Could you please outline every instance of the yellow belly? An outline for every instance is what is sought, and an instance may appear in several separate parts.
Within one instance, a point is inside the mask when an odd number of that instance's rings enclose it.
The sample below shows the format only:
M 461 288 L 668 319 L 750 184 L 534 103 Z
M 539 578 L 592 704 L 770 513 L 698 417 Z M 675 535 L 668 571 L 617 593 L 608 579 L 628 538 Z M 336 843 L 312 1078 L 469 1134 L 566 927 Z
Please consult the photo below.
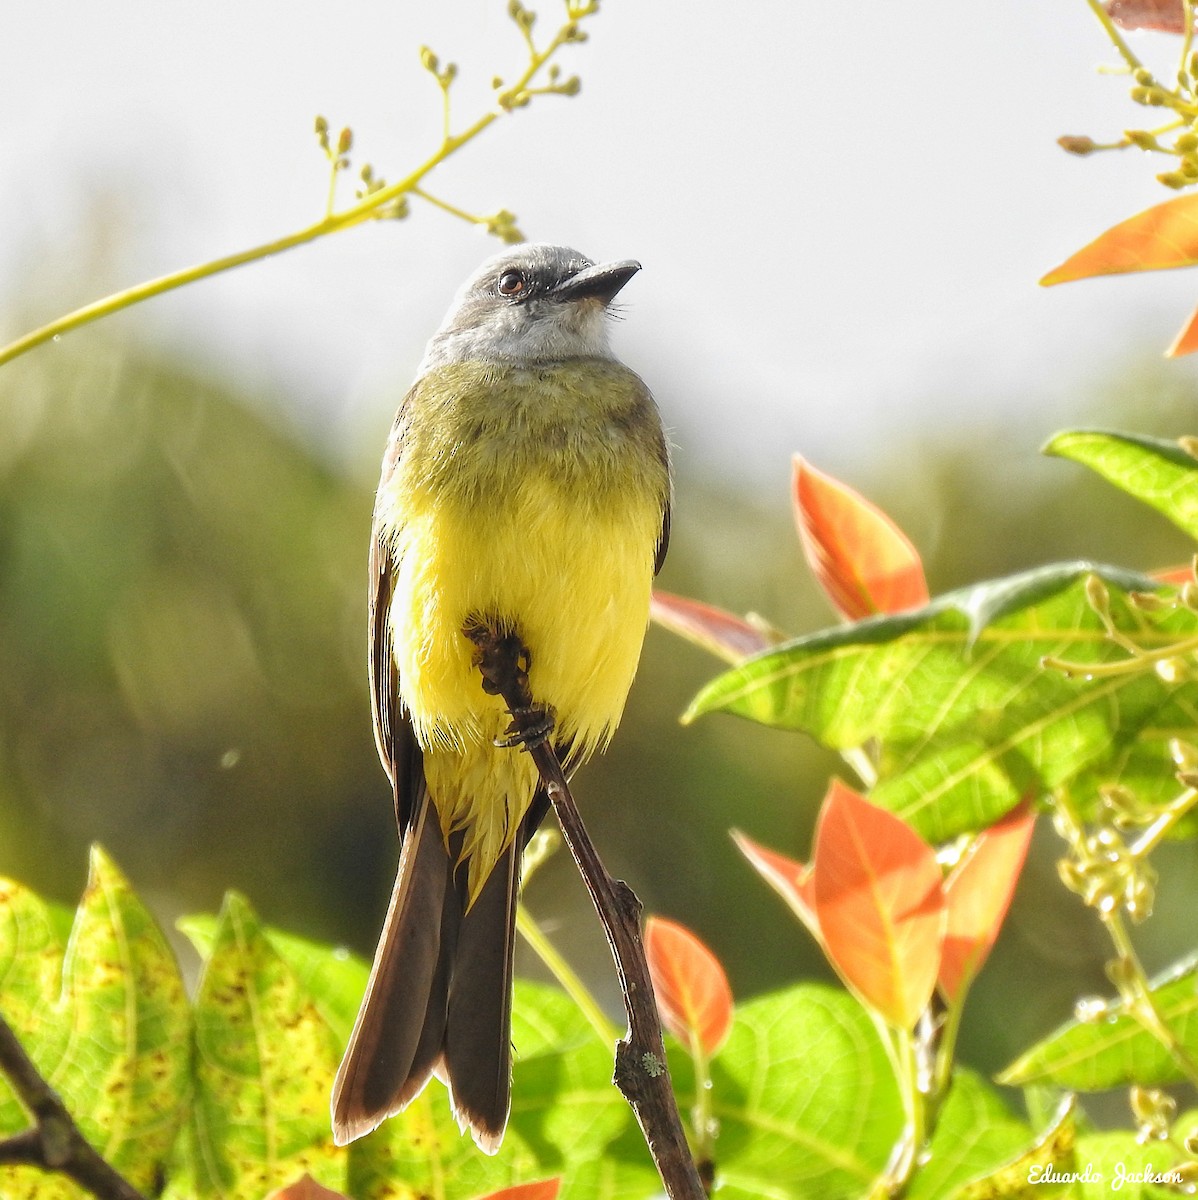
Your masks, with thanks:
M 514 834 L 536 788 L 537 774 L 528 753 L 493 746 L 510 721 L 500 699 L 485 695 L 463 627 L 470 618 L 498 621 L 517 634 L 530 653 L 529 681 L 535 702 L 553 707 L 557 719 L 555 740 L 570 742 L 579 761 L 606 744 L 619 720 L 636 669 L 647 623 L 654 554 L 661 523 L 661 500 L 640 488 L 620 497 L 608 492 L 602 502 L 533 472 L 491 509 L 448 502 L 409 505 L 394 539 L 395 587 L 390 611 L 401 698 L 425 753 L 425 775 L 444 830 L 466 829 L 464 855 L 471 856 L 471 891 L 475 894 Z

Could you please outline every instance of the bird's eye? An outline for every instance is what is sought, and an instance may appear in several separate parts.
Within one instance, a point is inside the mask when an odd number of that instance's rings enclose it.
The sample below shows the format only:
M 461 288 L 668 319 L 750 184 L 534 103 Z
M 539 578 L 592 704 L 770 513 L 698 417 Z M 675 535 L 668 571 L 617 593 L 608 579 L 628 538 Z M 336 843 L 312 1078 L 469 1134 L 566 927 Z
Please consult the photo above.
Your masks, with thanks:
M 497 285 L 499 294 L 508 298 L 517 298 L 526 290 L 526 279 L 522 272 L 515 270 L 507 270 L 500 276 Z

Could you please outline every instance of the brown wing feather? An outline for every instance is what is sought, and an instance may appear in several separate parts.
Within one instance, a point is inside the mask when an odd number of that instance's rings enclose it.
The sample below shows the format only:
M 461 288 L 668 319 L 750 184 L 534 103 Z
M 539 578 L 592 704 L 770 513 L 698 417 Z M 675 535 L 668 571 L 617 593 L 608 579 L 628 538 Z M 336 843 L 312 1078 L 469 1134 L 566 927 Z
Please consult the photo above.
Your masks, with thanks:
M 657 544 L 654 565 L 654 575 L 659 574 L 665 560 L 669 545 L 671 528 L 671 515 L 673 494 L 673 478 L 670 452 L 664 429 L 658 424 L 658 444 L 657 449 L 659 460 L 666 470 L 667 490 L 663 505 L 662 525 Z
M 399 681 L 388 618 L 394 586 L 393 566 L 390 551 L 380 535 L 380 522 L 376 511 L 373 523 L 369 561 L 368 616 L 370 643 L 368 659 L 369 681 L 376 745 L 384 767 L 393 785 L 396 814 L 401 836 L 413 821 L 416 798 L 422 791 L 417 785 L 422 776 L 422 761 L 419 748 L 399 699 Z M 401 417 L 405 408 L 401 404 L 382 465 L 380 493 L 394 471 L 402 452 Z

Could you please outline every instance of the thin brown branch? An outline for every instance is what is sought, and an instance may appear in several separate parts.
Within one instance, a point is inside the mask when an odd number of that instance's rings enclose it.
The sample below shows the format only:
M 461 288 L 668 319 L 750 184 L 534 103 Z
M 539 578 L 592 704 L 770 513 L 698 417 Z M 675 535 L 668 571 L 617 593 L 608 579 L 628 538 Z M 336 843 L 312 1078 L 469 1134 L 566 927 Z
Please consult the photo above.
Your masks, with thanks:
M 30 1165 L 65 1175 L 102 1200 L 145 1200 L 144 1196 L 107 1163 L 85 1139 L 59 1097 L 39 1072 L 7 1022 L 0 1015 L 0 1067 L 35 1123 L 32 1127 L 0 1142 L 0 1164 Z
M 585 828 L 555 752 L 548 739 L 546 713 L 534 705 L 527 676 L 528 652 L 514 635 L 503 635 L 489 628 L 471 625 L 465 631 L 478 648 L 476 659 L 487 693 L 501 696 L 513 717 L 510 733 L 531 754 L 561 826 L 564 840 L 578 867 L 602 923 L 616 965 L 628 1021 L 628 1032 L 616 1045 L 613 1081 L 633 1110 L 670 1200 L 704 1200 L 706 1193 L 688 1147 L 667 1064 L 660 1021 L 641 935 L 641 903 L 627 883 L 613 879 L 604 867 Z

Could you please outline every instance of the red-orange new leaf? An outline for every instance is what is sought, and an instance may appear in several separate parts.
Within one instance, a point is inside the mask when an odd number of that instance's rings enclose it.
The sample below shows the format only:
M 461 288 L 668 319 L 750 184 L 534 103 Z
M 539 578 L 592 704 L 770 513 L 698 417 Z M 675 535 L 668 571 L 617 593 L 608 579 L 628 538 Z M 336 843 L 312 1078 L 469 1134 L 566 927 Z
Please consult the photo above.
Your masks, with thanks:
M 1185 33 L 1185 16 L 1182 0 L 1108 0 L 1104 6 L 1114 22 L 1124 28 L 1131 30 L 1150 30 L 1178 34 Z
M 933 850 L 899 817 L 874 805 L 838 781 L 833 781 L 820 813 L 812 865 L 814 905 L 826 952 L 837 972 L 862 1001 L 895 1028 L 911 1029 L 927 1006 L 936 983 L 945 928 L 945 906 L 941 872 Z
M 560 1190 L 561 1179 L 556 1177 L 551 1179 L 532 1183 L 514 1185 L 486 1195 L 478 1200 L 555 1200 Z
M 1102 275 L 1180 268 L 1198 264 L 1198 194 L 1184 194 L 1150 208 L 1108 229 L 1041 279 L 1041 284 L 1047 286 Z
M 731 1029 L 733 1006 L 731 990 L 725 973 L 717 958 L 703 942 L 683 926 L 663 918 L 650 917 L 645 925 L 644 944 L 659 1011 L 666 1028 L 688 1046 L 696 1041 L 709 1059 L 717 1052 Z
M 804 553 L 812 570 L 836 610 L 849 621 L 881 613 L 893 613 L 927 604 L 929 596 L 921 561 L 913 544 L 887 515 L 848 486 L 815 469 L 798 455 L 794 456 L 793 495 L 796 523 Z
M 734 665 L 750 656 L 768 648 L 773 643 L 763 632 L 744 619 L 719 608 L 689 598 L 655 590 L 651 598 L 651 617 L 654 622 Z
M 1029 803 L 1025 801 L 990 828 L 978 835 L 967 854 L 945 881 L 944 889 L 947 906 L 947 924 L 938 980 L 941 992 L 950 1003 L 958 998 L 962 988 L 968 985 L 980 969 L 993 946 L 1010 903 L 1032 837 L 1035 815 Z
M 822 943 L 822 937 L 815 911 L 811 870 L 809 866 L 760 845 L 737 830 L 732 830 L 732 837 L 738 847 L 761 877 L 782 897 L 813 935 Z
M 1198 194 L 1185 194 L 1148 209 L 1108 229 L 1040 280 L 1044 286 L 1102 275 L 1129 273 L 1185 267 L 1198 264 Z M 1196 309 L 1166 352 L 1168 357 L 1179 357 L 1198 350 L 1198 313 Z

